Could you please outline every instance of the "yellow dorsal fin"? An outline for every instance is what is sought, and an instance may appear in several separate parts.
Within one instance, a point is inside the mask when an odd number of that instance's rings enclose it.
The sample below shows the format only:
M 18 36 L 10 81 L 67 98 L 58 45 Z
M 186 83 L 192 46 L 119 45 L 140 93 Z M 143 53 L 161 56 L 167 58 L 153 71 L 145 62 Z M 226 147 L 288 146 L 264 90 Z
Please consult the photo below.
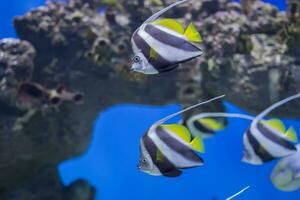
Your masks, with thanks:
M 160 150 L 157 150 L 156 155 L 156 160 L 162 162 L 164 161 L 164 156 Z
M 184 34 L 184 29 L 182 25 L 177 21 L 173 19 L 158 19 L 160 20 L 156 20 L 151 23 L 156 24 L 158 24 L 162 26 L 177 32 L 181 34 Z
M 223 123 L 220 122 L 212 118 L 202 118 L 197 121 L 201 124 L 202 124 L 202 125 L 210 130 L 216 131 L 221 130 L 225 128 Z
M 176 124 L 165 124 L 160 126 L 162 126 L 162 127 L 167 129 L 181 138 L 186 142 L 189 143 L 191 139 L 191 137 L 190 133 L 186 127 L 182 125 Z
M 285 134 L 290 140 L 294 142 L 298 142 L 298 139 L 297 134 L 294 128 L 292 127 L 290 127 L 285 133 Z
M 201 36 L 199 32 L 197 30 L 193 23 L 190 23 L 186 30 L 184 34 L 188 39 L 189 41 L 194 42 L 201 42 L 203 41 Z
M 281 120 L 277 119 L 272 119 L 264 121 L 263 122 L 263 123 L 275 129 L 284 134 L 285 132 L 285 126 L 282 122 Z
M 190 143 L 190 144 L 193 148 L 194 150 L 199 152 L 204 153 L 205 151 L 203 140 L 198 136 L 194 138 Z

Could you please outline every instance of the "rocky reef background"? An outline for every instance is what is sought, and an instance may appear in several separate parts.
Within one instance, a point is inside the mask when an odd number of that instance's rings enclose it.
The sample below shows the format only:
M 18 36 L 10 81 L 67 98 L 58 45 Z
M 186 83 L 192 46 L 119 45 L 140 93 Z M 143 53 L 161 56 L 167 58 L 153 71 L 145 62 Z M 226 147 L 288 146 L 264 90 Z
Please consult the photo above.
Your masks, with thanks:
M 240 4 L 225 0 L 214 0 L 192 1 L 170 11 L 165 16 L 178 18 L 184 23 L 194 21 L 204 39 L 203 46 L 205 54 L 201 58 L 182 65 L 178 70 L 155 76 L 147 76 L 130 72 L 130 60 L 131 54 L 130 35 L 150 14 L 175 1 L 167 0 L 71 0 L 65 3 L 50 2 L 14 19 L 14 24 L 19 39 L 0 39 L 0 199 L 19 200 L 51 199 L 62 200 L 68 199 L 77 200 L 93 199 L 95 189 L 84 181 L 80 180 L 65 188 L 60 181 L 56 167 L 60 162 L 83 153 L 89 144 L 94 121 L 99 113 L 110 106 L 122 103 L 132 103 L 158 105 L 173 103 L 180 103 L 184 106 L 222 94 L 226 94 L 226 100 L 237 105 L 254 114 L 258 113 L 271 104 L 277 101 L 300 91 L 300 43 L 300 3 L 296 0 L 289 0 L 286 12 L 281 12 L 275 7 L 257 0 L 242 0 Z M 84 101 L 79 104 L 73 101 L 62 101 L 57 104 L 52 103 L 52 97 L 63 96 L 56 90 L 63 85 L 68 94 L 78 93 L 83 94 Z M 300 102 L 293 101 L 272 114 L 283 117 L 300 117 Z M 43 91 L 43 98 L 23 98 L 25 93 L 30 96 L 37 94 L 31 90 L 19 91 L 23 83 L 31 84 Z M 222 103 L 214 103 L 192 112 L 224 110 Z M 98 12 L 101 6 L 106 6 L 105 12 Z M 76 195 L 80 189 L 82 195 Z

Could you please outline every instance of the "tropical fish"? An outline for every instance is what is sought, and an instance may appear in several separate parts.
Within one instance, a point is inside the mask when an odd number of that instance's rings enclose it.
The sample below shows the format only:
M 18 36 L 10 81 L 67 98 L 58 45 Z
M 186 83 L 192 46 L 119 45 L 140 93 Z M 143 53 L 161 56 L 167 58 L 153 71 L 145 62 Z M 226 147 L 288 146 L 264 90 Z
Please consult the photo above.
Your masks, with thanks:
M 206 117 L 204 116 L 210 113 L 202 113 L 200 114 L 191 116 L 185 120 L 184 120 L 182 124 L 186 126 L 192 134 L 194 136 L 200 136 L 203 138 L 207 138 L 212 137 L 215 133 L 215 132 L 223 130 L 226 127 L 227 123 L 226 119 L 215 116 L 214 114 L 218 114 L 216 113 L 211 113 L 213 117 Z
M 290 191 L 294 191 L 300 189 L 300 144 L 299 144 L 295 147 L 297 148 L 297 152 L 287 157 L 281 159 L 275 167 L 272 172 L 271 176 L 271 180 L 274 186 L 280 190 L 289 192 Z
M 270 161 L 276 158 L 284 157 L 286 154 L 290 154 L 295 152 L 295 148 L 294 143 L 298 141 L 297 136 L 293 127 L 288 128 L 287 131 L 281 120 L 277 119 L 273 119 L 267 120 L 260 119 L 258 127 L 259 132 L 254 129 L 256 135 L 254 137 L 251 131 L 250 133 L 251 128 L 253 128 L 253 123 L 258 119 L 251 116 L 243 114 L 233 113 L 201 113 L 190 118 L 186 123 L 193 136 L 206 136 L 198 129 L 194 129 L 193 122 L 208 118 L 209 119 L 216 117 L 227 117 L 244 119 L 252 121 L 252 123 L 249 129 L 244 135 L 244 156 L 242 160 L 250 164 L 261 164 L 265 162 Z
M 78 105 L 83 103 L 83 98 L 84 98 L 83 94 L 79 93 L 73 93 L 66 90 L 64 86 L 60 85 L 55 89 L 48 89 L 41 85 L 37 83 L 31 82 L 23 82 L 19 87 L 18 91 L 18 95 L 21 100 L 26 104 L 31 107 L 34 106 L 49 105 L 56 106 L 63 102 L 69 101 L 73 102 Z
M 134 56 L 132 59 L 133 63 L 131 69 L 134 71 L 146 74 L 157 74 L 163 72 L 169 71 L 177 67 L 179 63 L 182 63 L 190 60 L 202 55 L 202 49 L 194 44 L 202 41 L 200 34 L 192 23 L 189 24 L 185 31 L 183 27 L 180 23 L 173 19 L 158 19 L 161 15 L 175 6 L 186 2 L 190 0 L 183 0 L 172 4 L 164 9 L 156 13 L 146 20 L 133 34 L 131 40 Z
M 300 97 L 300 93 L 277 102 L 265 110 L 256 117 L 252 122 L 250 128 L 246 132 L 243 137 L 244 145 L 244 156 L 242 160 L 247 163 L 252 164 L 258 165 L 279 158 L 285 157 L 290 155 L 296 152 L 296 148 L 294 143 L 297 142 L 297 135 L 292 127 L 287 130 L 285 128 L 281 121 L 277 120 L 262 121 L 263 117 L 276 108 L 290 101 Z
M 204 153 L 204 145 L 202 139 L 199 137 L 195 137 L 193 138 L 188 130 L 185 126 L 178 124 L 162 124 L 172 118 L 178 115 L 196 107 L 213 101 L 223 97 L 224 95 L 212 99 L 207 101 L 196 104 L 176 113 L 170 115 L 160 120 L 153 124 L 140 140 L 140 160 L 138 166 L 139 170 L 149 174 L 158 176 L 161 175 L 169 177 L 175 177 L 181 175 L 181 169 L 191 168 L 203 165 L 203 159 L 197 155 L 195 151 Z

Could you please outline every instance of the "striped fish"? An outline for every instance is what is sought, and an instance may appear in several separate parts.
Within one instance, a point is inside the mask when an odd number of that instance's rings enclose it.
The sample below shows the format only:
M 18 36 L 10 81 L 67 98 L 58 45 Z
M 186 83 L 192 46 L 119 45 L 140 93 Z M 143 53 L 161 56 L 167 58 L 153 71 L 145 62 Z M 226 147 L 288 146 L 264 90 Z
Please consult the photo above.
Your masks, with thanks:
M 296 147 L 298 152 L 289 156 L 281 159 L 277 165 L 275 167 L 272 172 L 271 176 L 271 180 L 274 186 L 279 189 L 283 191 L 291 192 L 292 191 L 299 190 L 300 188 L 300 145 L 299 143 Z
M 158 12 L 153 15 L 142 24 L 134 33 L 131 39 L 132 47 L 134 53 L 132 69 L 134 71 L 146 74 L 156 74 L 172 70 L 177 67 L 179 63 L 182 63 L 190 60 L 202 55 L 202 50 L 194 44 L 202 41 L 202 39 L 192 22 L 185 30 L 180 23 L 172 19 L 164 19 L 156 20 L 165 12 L 177 5 L 187 2 L 188 0 L 183 0 L 178 2 L 177 2 Z
M 140 140 L 140 160 L 138 166 L 138 170 L 142 171 L 151 175 L 173 177 L 180 176 L 182 172 L 181 169 L 191 168 L 203 165 L 203 159 L 198 156 L 196 152 L 204 152 L 204 147 L 202 139 L 199 137 L 195 137 L 193 138 L 188 130 L 185 126 L 178 124 L 169 124 L 165 125 L 163 123 L 172 118 L 195 107 L 211 102 L 224 96 L 220 96 L 207 101 L 196 104 L 181 111 L 170 115 L 160 120 L 153 124 Z
M 300 93 L 299 93 L 276 103 L 271 106 L 265 110 L 255 118 L 252 122 L 250 128 L 246 132 L 243 137 L 244 147 L 244 156 L 242 160 L 247 163 L 252 164 L 258 165 L 279 158 L 285 157 L 290 155 L 296 152 L 296 148 L 294 142 L 297 142 L 297 135 L 292 127 L 286 131 L 284 126 L 281 121 L 277 120 L 262 121 L 263 117 L 276 108 L 290 101 L 300 97 Z
M 202 113 L 200 114 L 191 116 L 183 121 L 183 125 L 185 125 L 191 132 L 193 136 L 200 136 L 203 138 L 208 138 L 214 136 L 215 132 L 223 130 L 226 126 L 227 124 L 227 120 L 226 119 L 222 117 L 222 118 L 215 116 L 212 115 L 212 117 L 205 117 L 206 114 L 211 114 L 209 113 Z

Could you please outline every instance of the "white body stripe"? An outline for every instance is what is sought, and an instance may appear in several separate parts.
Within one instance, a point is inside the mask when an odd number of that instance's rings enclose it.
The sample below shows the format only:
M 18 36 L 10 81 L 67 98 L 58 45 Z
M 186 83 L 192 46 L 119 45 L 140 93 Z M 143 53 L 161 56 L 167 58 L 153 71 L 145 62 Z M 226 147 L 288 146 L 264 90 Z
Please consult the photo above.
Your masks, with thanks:
M 163 43 L 159 41 L 154 38 L 149 34 L 142 29 L 140 29 L 137 34 L 144 39 L 147 44 L 157 52 L 160 56 L 169 61 L 175 63 L 175 62 L 179 62 L 193 58 L 201 55 L 202 53 L 201 51 L 197 52 L 190 52 L 179 49 Z
M 180 168 L 184 168 L 196 166 L 200 166 L 198 162 L 194 162 L 191 160 L 186 159 L 186 158 L 172 149 L 158 137 L 156 132 L 153 131 L 148 133 L 150 134 L 148 135 L 163 154 L 175 167 Z M 187 143 L 183 141 L 177 136 L 171 133 L 169 137 L 173 137 L 177 141 L 185 145 L 189 148 L 191 148 Z
M 287 156 L 295 152 L 295 151 L 290 150 L 285 148 L 282 146 L 277 144 L 264 136 L 263 135 L 258 129 L 257 126 L 251 126 L 250 129 L 250 131 L 255 138 L 259 143 L 259 144 L 263 146 L 270 155 L 274 157 L 282 157 Z M 268 126 L 272 131 L 272 133 L 281 138 L 284 140 L 288 140 L 284 137 L 284 135 L 275 130 Z

